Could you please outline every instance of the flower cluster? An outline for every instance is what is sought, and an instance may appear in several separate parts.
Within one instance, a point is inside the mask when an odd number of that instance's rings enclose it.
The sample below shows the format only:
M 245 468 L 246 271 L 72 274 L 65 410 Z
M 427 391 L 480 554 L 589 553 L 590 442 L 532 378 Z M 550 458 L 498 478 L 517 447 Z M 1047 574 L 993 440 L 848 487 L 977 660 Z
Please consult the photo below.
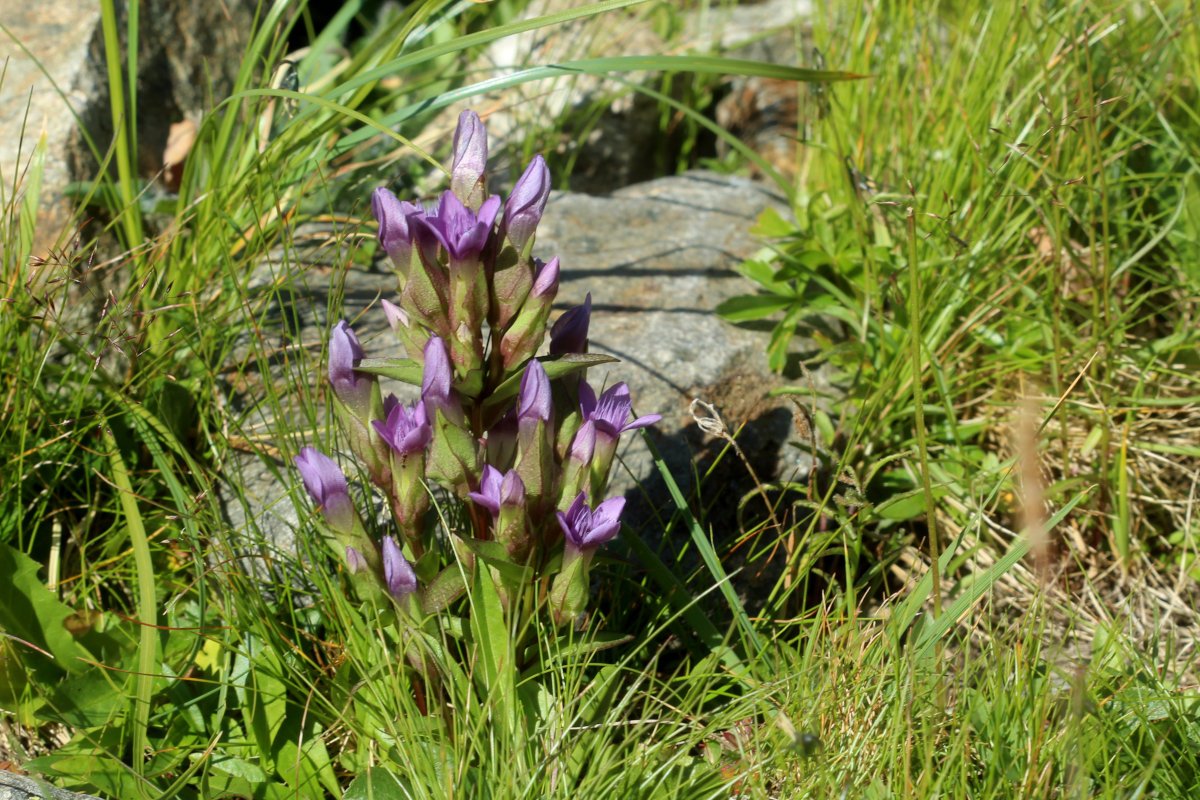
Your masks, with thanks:
M 328 382 L 348 447 L 374 486 L 386 497 L 396 529 L 375 542 L 350 498 L 347 479 L 336 463 L 313 448 L 305 448 L 294 461 L 360 591 L 384 593 L 410 616 L 444 610 L 464 592 L 469 570 L 488 570 L 506 608 L 526 608 L 548 597 L 552 619 L 566 625 L 586 610 L 589 566 L 598 547 L 618 536 L 624 498 L 604 499 L 620 434 L 657 422 L 657 414 L 634 419 L 628 387 L 621 382 L 598 394 L 587 381 L 587 368 L 613 359 L 587 352 L 592 296 L 548 325 L 561 274 L 557 257 L 544 262 L 532 255 L 537 229 L 550 193 L 550 175 L 542 156 L 534 157 L 506 200 L 487 193 L 487 132 L 476 113 L 464 111 L 454 137 L 449 189 L 430 207 L 401 200 L 384 187 L 371 196 L 379 242 L 398 275 L 398 300 L 382 302 L 382 310 L 407 356 L 364 363 L 365 352 L 348 324 L 340 321 L 330 334 Z M 379 375 L 420 385 L 420 399 L 410 404 L 380 393 Z M 462 504 L 464 514 L 434 513 L 434 497 L 451 497 Z

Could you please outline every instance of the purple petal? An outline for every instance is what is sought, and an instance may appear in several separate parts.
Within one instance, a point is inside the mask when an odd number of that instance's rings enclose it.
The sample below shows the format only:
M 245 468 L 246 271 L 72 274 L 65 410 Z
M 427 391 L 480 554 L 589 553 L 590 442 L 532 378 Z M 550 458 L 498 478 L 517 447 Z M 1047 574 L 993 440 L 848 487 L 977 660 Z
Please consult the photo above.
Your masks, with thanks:
M 605 501 L 598 505 L 591 515 L 589 530 L 584 536 L 585 546 L 590 547 L 596 547 L 614 539 L 619 532 L 621 523 L 620 516 L 623 511 L 626 501 L 625 497 L 616 497 Z
M 451 174 L 452 185 L 468 194 L 485 172 L 488 153 L 486 130 L 478 114 L 469 109 L 461 112 L 454 135 Z
M 400 328 L 406 328 L 410 327 L 410 321 L 406 312 L 398 306 L 385 299 L 381 299 L 381 305 L 390 328 L 395 332 Z
M 396 541 L 391 535 L 383 537 L 382 550 L 382 558 L 385 582 L 389 594 L 397 600 L 402 600 L 417 589 L 417 580 L 414 569 L 403 555 Z
M 550 173 L 542 155 L 536 155 L 515 185 L 505 207 L 505 227 L 509 239 L 520 251 L 535 231 L 544 211 L 550 191 Z
M 358 376 L 353 369 L 365 355 L 359 341 L 348 324 L 343 319 L 334 328 L 330 335 L 328 375 L 331 383 L 338 394 L 352 393 L 358 390 L 362 381 L 370 381 L 364 376 Z
M 589 291 L 583 305 L 573 307 L 562 314 L 550 329 L 549 355 L 558 355 L 572 353 L 584 353 L 587 349 L 591 307 L 591 295 Z
M 549 379 L 544 368 L 537 359 L 530 359 L 522 378 L 518 401 L 518 421 L 540 420 L 546 422 L 550 420 L 553 404 Z
M 328 506 L 330 500 L 338 496 L 348 496 L 348 484 L 344 473 L 332 459 L 312 447 L 306 447 L 293 459 L 307 491 L 319 506 Z
M 468 497 L 477 504 L 489 510 L 494 516 L 499 514 L 501 502 L 501 489 L 503 481 L 503 477 L 501 473 L 489 464 L 484 466 L 480 481 L 479 491 L 469 493 Z
M 560 271 L 560 262 L 557 256 L 540 266 L 529 294 L 535 298 L 552 298 L 556 294 L 559 283 Z
M 499 492 L 500 504 L 509 507 L 518 507 L 524 505 L 526 493 L 524 482 L 516 470 L 509 470 L 504 476 Z
M 452 373 L 449 354 L 442 339 L 436 336 L 431 336 L 424 349 L 424 367 L 422 379 L 422 398 L 428 403 L 432 402 L 435 407 L 443 407 L 449 402 L 452 378 Z
M 596 436 L 595 425 L 593 421 L 589 419 L 584 422 L 576 433 L 568 454 L 569 459 L 580 464 L 589 464 L 592 460 L 595 450 Z
M 367 563 L 362 553 L 352 546 L 346 546 L 346 555 L 347 567 L 352 574 L 355 574 L 366 571 L 368 567 Z

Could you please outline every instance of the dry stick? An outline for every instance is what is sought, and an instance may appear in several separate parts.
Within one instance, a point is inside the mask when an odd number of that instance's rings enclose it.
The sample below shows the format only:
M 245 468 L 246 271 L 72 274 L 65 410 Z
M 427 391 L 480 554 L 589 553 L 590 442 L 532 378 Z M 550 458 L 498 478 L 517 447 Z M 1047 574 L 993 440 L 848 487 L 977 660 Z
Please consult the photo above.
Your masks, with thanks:
M 714 406 L 696 397 L 691 402 L 689 409 L 694 421 L 703 432 L 727 442 L 746 468 L 766 506 L 770 519 L 777 532 L 782 532 L 783 528 L 776 514 L 775 509 L 768 496 L 765 487 L 760 480 L 750 462 L 732 435 L 729 434 L 727 427 Z M 789 535 L 787 550 L 790 563 L 792 549 L 794 548 L 794 532 Z M 696 410 L 697 406 L 702 407 L 708 416 L 699 415 Z M 785 578 L 785 588 L 790 588 L 790 573 Z

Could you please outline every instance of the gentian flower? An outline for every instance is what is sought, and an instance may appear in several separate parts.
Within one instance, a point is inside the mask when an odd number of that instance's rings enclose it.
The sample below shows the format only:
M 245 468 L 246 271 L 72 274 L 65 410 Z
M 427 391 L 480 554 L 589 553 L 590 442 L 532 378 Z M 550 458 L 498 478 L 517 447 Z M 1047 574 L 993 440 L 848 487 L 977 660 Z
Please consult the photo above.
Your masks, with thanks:
M 583 551 L 593 550 L 616 537 L 620 529 L 620 517 L 626 502 L 624 497 L 611 498 L 600 503 L 594 510 L 588 507 L 585 492 L 580 492 L 566 512 L 557 511 L 557 518 L 562 529 L 568 546 Z
M 409 405 L 403 404 L 392 394 L 384 401 L 385 421 L 374 420 L 372 424 L 381 437 L 398 456 L 406 456 L 424 452 L 432 437 L 432 428 L 428 420 L 424 404 L 420 402 Z
M 357 523 L 357 516 L 349 496 L 348 483 L 344 473 L 332 459 L 312 447 L 304 447 L 294 459 L 306 489 L 316 503 L 330 527 L 336 531 L 346 533 L 353 531 Z
M 417 579 L 414 569 L 404 556 L 395 539 L 388 535 L 383 537 L 382 548 L 382 558 L 385 583 L 388 592 L 396 601 L 401 601 L 417 590 Z
M 504 474 L 489 464 L 484 466 L 480 482 L 479 491 L 467 494 L 475 503 L 488 510 L 494 518 L 500 516 L 502 506 L 522 506 L 525 499 L 525 487 L 519 475 L 511 470 Z
M 426 407 L 427 417 L 432 421 L 436 416 L 436 411 L 440 410 L 445 414 L 461 418 L 461 408 L 456 397 L 452 396 L 452 371 L 449 354 L 442 339 L 436 336 L 431 336 L 424 349 L 424 364 L 421 396 Z
M 336 325 L 330 335 L 328 374 L 329 380 L 337 397 L 358 416 L 369 414 L 372 388 L 376 381 L 373 376 L 357 373 L 355 368 L 364 356 L 364 352 L 359 341 L 348 324 L 343 320 Z
M 628 422 L 633 407 L 628 387 L 623 381 L 606 390 L 597 400 L 594 390 L 584 381 L 580 385 L 580 408 L 585 420 L 591 420 L 595 424 L 597 439 L 601 441 L 606 439 L 615 441 L 621 433 L 631 430 L 646 427 L 661 420 L 661 415 L 653 414 L 643 416 Z
M 545 298 L 547 304 L 552 300 L 556 294 L 559 283 L 560 269 L 560 259 L 556 256 L 544 263 L 537 259 L 535 261 L 537 272 L 530 293 L 531 297 L 540 300 Z
M 459 117 L 453 141 L 451 170 L 451 188 L 455 195 L 468 207 L 478 209 L 482 201 L 485 190 L 487 156 L 488 152 L 486 131 L 480 118 L 474 111 L 464 110 Z
M 503 226 L 507 237 L 519 254 L 524 252 L 540 221 L 546 206 L 551 187 L 550 173 L 543 157 L 539 154 L 535 156 L 514 186 L 505 207 Z
M 543 366 L 537 359 L 530 359 L 522 378 L 518 396 L 517 415 L 519 428 L 523 429 L 527 426 L 539 422 L 549 423 L 553 407 L 550 382 Z
M 420 224 L 446 249 L 452 263 L 471 261 L 478 258 L 486 244 L 500 207 L 500 197 L 493 196 L 484 201 L 477 214 L 466 207 L 453 192 L 447 191 L 442 194 L 436 213 L 419 218 Z
M 504 370 L 507 371 L 533 356 L 539 347 L 545 335 L 546 324 L 559 283 L 560 260 L 556 257 L 545 263 L 534 260 L 537 271 L 527 296 L 522 301 L 519 311 L 506 330 L 501 341 L 501 352 Z
M 550 329 L 549 355 L 578 354 L 587 352 L 591 305 L 591 295 L 589 291 L 583 304 L 572 308 L 563 313 Z
M 401 201 L 389 190 L 381 186 L 373 192 L 371 200 L 373 215 L 378 222 L 378 240 L 393 262 L 394 266 L 401 271 L 402 279 L 407 276 L 411 261 L 411 252 L 413 241 L 412 218 L 425 216 L 422 206 L 406 201 Z

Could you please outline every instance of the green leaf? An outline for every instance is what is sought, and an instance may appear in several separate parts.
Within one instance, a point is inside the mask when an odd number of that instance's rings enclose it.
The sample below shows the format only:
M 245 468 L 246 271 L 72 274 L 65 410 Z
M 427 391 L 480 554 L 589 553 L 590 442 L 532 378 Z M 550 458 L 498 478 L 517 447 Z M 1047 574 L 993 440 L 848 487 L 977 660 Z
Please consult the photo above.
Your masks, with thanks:
M 65 724 L 77 728 L 98 728 L 113 723 L 128 710 L 128 699 L 124 685 L 129 681 L 129 675 L 118 672 L 110 674 L 105 669 L 94 669 L 86 673 L 70 677 L 57 686 L 53 693 L 53 701 L 50 707 L 55 710 L 49 715 Z
M 490 570 L 484 563 L 477 562 L 472 577 L 470 597 L 471 612 L 470 621 L 476 667 L 475 676 L 482 684 L 482 693 L 493 705 L 495 717 L 507 734 L 512 734 L 511 717 L 515 692 L 513 648 L 502 604 Z
M 942 613 L 923 628 L 915 647 L 917 657 L 923 657 L 992 586 L 1028 552 L 1030 546 L 1029 537 L 1022 535 L 1013 544 L 1009 551 L 975 579 L 964 593 L 955 599 Z M 1071 512 L 1076 505 L 1090 493 L 1090 488 L 1074 497 L 1046 521 L 1045 530 L 1049 533 Z
M 767 207 L 759 216 L 754 225 L 750 230 L 750 234 L 757 238 L 768 239 L 785 238 L 798 232 L 795 223 L 788 221 L 773 207 Z
M 347 788 L 343 796 L 343 800 L 410 800 L 414 795 L 411 785 L 384 769 L 380 768 L 370 769 L 356 777 Z
M 505 580 L 517 583 L 526 583 L 529 577 L 530 568 L 513 562 L 505 546 L 499 542 L 460 537 L 461 542 L 487 564 L 497 570 Z
M 880 503 L 875 509 L 878 516 L 883 519 L 895 521 L 903 521 L 917 518 L 925 513 L 925 500 L 923 488 L 917 488 L 894 496 Z M 945 496 L 949 491 L 946 486 L 933 486 L 933 495 L 935 499 Z
M 785 283 L 778 280 L 778 272 L 773 263 L 749 258 L 738 266 L 738 270 L 748 279 L 757 283 L 772 294 L 791 296 L 792 294 L 789 286 Z
M 389 378 L 420 387 L 423 373 L 422 366 L 413 360 L 406 358 L 363 358 L 355 370 Z
M 13 648 L 50 686 L 60 677 L 63 671 L 76 674 L 90 668 L 82 659 L 89 657 L 85 649 L 78 644 L 63 624 L 74 613 L 51 592 L 38 577 L 39 564 L 23 553 L 5 544 L 0 544 L 0 576 L 6 576 L 0 583 L 0 631 L 14 639 Z M 29 645 L 49 653 L 49 660 Z
M 551 381 L 597 365 L 608 363 L 615 363 L 620 360 L 608 355 L 593 353 L 569 354 L 557 356 L 547 356 L 538 358 Z M 496 388 L 484 404 L 485 410 L 492 410 L 518 394 L 524 370 L 524 365 L 518 368 Z
M 753 296 L 737 296 L 722 302 L 716 308 L 716 313 L 727 321 L 734 323 L 762 319 L 785 309 L 795 301 L 791 296 L 766 295 L 755 295 Z

